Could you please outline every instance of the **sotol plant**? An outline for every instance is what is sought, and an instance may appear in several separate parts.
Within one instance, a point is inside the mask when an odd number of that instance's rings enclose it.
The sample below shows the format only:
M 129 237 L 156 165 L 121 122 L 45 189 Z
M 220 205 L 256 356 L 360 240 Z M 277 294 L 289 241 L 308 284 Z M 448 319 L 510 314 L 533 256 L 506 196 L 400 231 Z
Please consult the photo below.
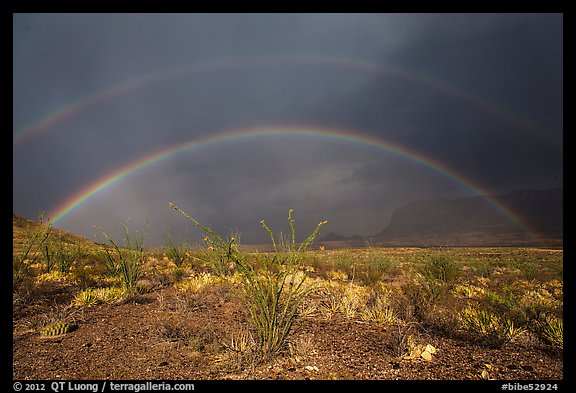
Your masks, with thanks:
M 298 316 L 298 310 L 304 299 L 315 287 L 305 284 L 307 276 L 297 269 L 297 264 L 292 262 L 299 260 L 293 256 L 306 250 L 318 234 L 321 226 L 327 221 L 320 222 L 313 233 L 296 249 L 294 225 L 292 218 L 292 210 L 289 211 L 289 219 L 292 235 L 288 249 L 288 257 L 280 253 L 272 232 L 263 221 L 259 222 L 270 234 L 275 252 L 271 262 L 264 265 L 263 269 L 258 269 L 241 254 L 236 245 L 234 236 L 224 239 L 211 229 L 203 225 L 170 202 L 171 207 L 183 215 L 206 234 L 205 240 L 214 250 L 219 252 L 221 258 L 233 263 L 241 276 L 241 282 L 242 300 L 249 312 L 250 319 L 261 360 L 268 360 L 285 348 L 287 337 L 291 331 Z

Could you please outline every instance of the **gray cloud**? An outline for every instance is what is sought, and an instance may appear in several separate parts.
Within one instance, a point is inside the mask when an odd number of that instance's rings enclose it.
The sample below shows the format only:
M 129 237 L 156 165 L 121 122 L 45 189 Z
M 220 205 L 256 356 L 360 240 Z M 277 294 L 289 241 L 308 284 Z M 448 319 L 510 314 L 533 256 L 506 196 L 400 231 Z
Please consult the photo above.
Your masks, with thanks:
M 14 211 L 33 218 L 40 209 L 50 211 L 82 189 L 127 164 L 169 146 L 226 131 L 273 125 L 346 130 L 384 139 L 449 168 L 493 193 L 516 189 L 562 187 L 562 126 L 562 14 L 59 14 L 15 14 L 14 19 L 13 119 L 16 133 L 52 113 L 68 113 L 14 148 L 13 169 Z M 148 167 L 101 192 L 66 217 L 58 226 L 93 237 L 95 224 L 110 229 L 129 217 L 138 228 L 145 218 L 152 222 L 151 242 L 161 242 L 163 230 L 195 234 L 190 224 L 167 207 L 170 200 L 222 232 L 237 226 L 246 242 L 267 241 L 257 221 L 262 218 L 278 229 L 287 227 L 286 212 L 293 207 L 303 235 L 322 219 L 331 221 L 326 231 L 369 234 L 383 230 L 395 208 L 416 200 L 469 195 L 470 190 L 447 176 L 407 158 L 358 144 L 304 138 L 226 142 L 185 152 Z M 112 96 L 102 95 L 107 89 L 148 75 L 147 83 Z M 75 104 L 99 95 L 107 97 L 74 111 Z M 174 70 L 187 67 L 188 73 L 175 74 Z

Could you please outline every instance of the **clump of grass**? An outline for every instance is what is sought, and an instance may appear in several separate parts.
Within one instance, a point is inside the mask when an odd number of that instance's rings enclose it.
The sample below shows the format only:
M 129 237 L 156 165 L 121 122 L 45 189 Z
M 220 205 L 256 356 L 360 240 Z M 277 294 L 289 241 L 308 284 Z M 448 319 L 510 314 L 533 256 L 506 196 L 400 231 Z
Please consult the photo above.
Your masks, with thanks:
M 464 297 L 469 299 L 474 297 L 478 294 L 482 293 L 481 289 L 472 285 L 458 285 L 453 288 L 453 292 L 457 295 Z
M 387 294 L 377 290 L 372 296 L 373 300 L 368 303 L 362 312 L 362 319 L 379 324 L 393 324 L 401 322 L 398 312 L 396 311 Z
M 124 247 L 120 247 L 108 234 L 104 229 L 99 228 L 112 247 L 112 252 L 105 248 L 105 259 L 106 267 L 111 274 L 119 278 L 125 291 L 130 294 L 135 293 L 137 283 L 143 274 L 143 264 L 145 260 L 143 244 L 146 235 L 149 229 L 149 225 L 139 236 L 137 232 L 131 234 L 125 222 L 123 222 L 124 234 Z
M 190 250 L 190 246 L 188 242 L 184 241 L 177 242 L 169 233 L 165 234 L 166 248 L 166 256 L 175 264 L 176 268 L 180 269 L 187 258 Z
M 74 299 L 73 304 L 77 306 L 91 306 L 103 303 L 112 303 L 117 302 L 121 300 L 125 297 L 127 293 L 123 288 L 113 287 L 105 287 L 103 288 L 88 288 L 79 292 Z
M 461 311 L 459 315 L 463 328 L 474 335 L 479 342 L 485 345 L 493 347 L 502 347 L 511 341 L 521 336 L 525 332 L 525 328 L 516 326 L 513 321 L 508 318 L 498 315 L 488 310 L 477 307 L 468 306 Z
M 77 306 L 91 306 L 97 304 L 99 300 L 96 294 L 92 288 L 88 288 L 86 289 L 81 291 L 77 294 L 76 295 L 74 299 L 73 304 Z
M 217 283 L 222 282 L 222 279 L 218 276 L 213 275 L 209 273 L 201 273 L 183 281 L 178 282 L 175 286 L 178 289 L 184 291 L 198 292 L 207 286 L 213 285 Z
M 314 288 L 310 285 L 306 285 L 306 274 L 295 269 L 294 260 L 291 255 L 287 258 L 280 254 L 272 232 L 262 220 L 261 224 L 269 233 L 274 246 L 275 254 L 270 262 L 265 264 L 262 269 L 258 269 L 239 252 L 234 236 L 224 239 L 211 229 L 203 225 L 170 202 L 171 207 L 182 214 L 205 233 L 205 242 L 210 245 L 223 261 L 233 263 L 241 276 L 241 289 L 243 302 L 248 310 L 260 358 L 265 361 L 271 358 L 285 348 L 287 338 L 299 316 L 298 312 L 301 304 L 306 297 Z M 289 246 L 291 251 L 303 252 L 312 242 L 325 222 L 321 222 L 313 233 L 296 249 L 295 237 L 291 210 L 289 214 L 289 220 L 292 232 L 292 239 Z
M 52 283 L 56 282 L 63 283 L 73 283 L 75 279 L 74 275 L 70 273 L 63 273 L 57 270 L 54 270 L 48 273 L 42 273 L 35 277 L 34 282 L 37 284 L 52 282 Z
M 226 340 L 219 340 L 219 342 L 224 351 L 214 356 L 213 363 L 214 364 L 228 371 L 240 371 L 248 366 L 253 367 L 257 365 L 259 361 L 259 355 L 256 342 L 251 332 L 245 329 L 242 329 L 234 333 Z
M 542 331 L 542 335 L 546 342 L 554 348 L 561 350 L 563 350 L 563 320 L 552 315 L 549 315 L 546 319 Z
M 350 319 L 355 318 L 361 313 L 365 306 L 369 295 L 367 288 L 362 286 L 351 283 L 344 285 L 344 292 L 343 290 L 340 306 L 340 310 L 345 317 Z

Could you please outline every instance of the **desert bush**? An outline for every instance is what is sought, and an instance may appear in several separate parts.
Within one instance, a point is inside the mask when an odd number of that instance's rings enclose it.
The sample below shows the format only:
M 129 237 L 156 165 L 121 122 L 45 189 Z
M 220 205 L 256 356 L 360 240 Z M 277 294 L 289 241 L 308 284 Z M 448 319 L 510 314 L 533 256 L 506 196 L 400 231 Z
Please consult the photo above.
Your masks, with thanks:
M 246 296 L 244 301 L 250 313 L 251 321 L 256 333 L 263 355 L 265 359 L 272 357 L 284 347 L 285 340 L 292 328 L 298 316 L 298 311 L 301 303 L 313 287 L 304 285 L 304 278 L 298 280 L 297 273 L 288 271 L 278 272 L 265 271 L 257 276 L 247 274 L 244 286 Z
M 261 220 L 261 225 L 269 232 L 276 253 L 269 262 L 264 265 L 262 269 L 257 269 L 238 250 L 234 236 L 224 239 L 212 230 L 202 224 L 171 203 L 171 207 L 182 214 L 205 233 L 205 242 L 225 261 L 234 264 L 241 277 L 241 299 L 248 310 L 257 345 L 262 360 L 269 359 L 285 348 L 287 337 L 291 331 L 297 319 L 300 306 L 308 294 L 315 288 L 311 285 L 306 285 L 306 274 L 296 269 L 299 259 L 294 258 L 295 253 L 303 252 L 315 238 L 324 222 L 320 223 L 312 234 L 296 249 L 291 209 L 289 213 L 289 220 L 292 231 L 292 239 L 290 243 L 290 255 L 282 255 L 276 245 L 272 231 Z
M 204 254 L 202 261 L 216 274 L 220 276 L 225 276 L 230 274 L 233 270 L 233 259 L 231 259 L 229 255 L 219 253 L 216 249 L 210 248 L 208 253 Z M 231 238 L 236 239 L 233 235 Z
M 29 268 L 24 261 L 17 258 L 13 258 L 13 291 L 17 291 L 21 286 L 24 281 L 30 276 Z
M 335 269 L 340 271 L 345 274 L 347 279 L 353 279 L 355 275 L 356 269 L 356 262 L 351 256 L 347 255 L 339 255 L 333 259 L 332 263 Z
M 413 324 L 409 323 L 395 323 L 390 331 L 391 333 L 391 338 L 388 347 L 392 355 L 396 357 L 400 358 L 410 353 L 410 349 L 414 344 L 414 337 L 411 333 Z
M 357 275 L 359 279 L 363 284 L 371 286 L 376 285 L 382 278 L 390 269 L 392 265 L 391 260 L 375 253 L 371 253 L 365 261 L 359 266 L 359 270 Z
M 491 276 L 494 272 L 494 267 L 492 263 L 488 262 L 484 262 L 474 267 L 474 270 L 475 274 L 481 277 L 487 277 Z
M 440 300 L 448 291 L 454 287 L 461 273 L 461 269 L 448 254 L 432 254 L 426 261 L 417 271 L 416 278 L 417 288 L 411 288 L 408 294 L 411 301 L 416 301 L 415 310 L 420 312 L 420 316 L 423 316 L 423 312 L 433 304 Z
M 283 263 L 298 264 L 302 262 L 305 257 L 304 253 L 312 244 L 319 233 L 321 226 L 327 223 L 327 221 L 320 222 L 312 233 L 302 242 L 297 247 L 295 232 L 294 220 L 292 216 L 294 210 L 290 209 L 288 213 L 288 218 L 290 229 L 290 237 L 285 237 L 281 232 L 278 238 L 280 245 L 279 247 L 277 243 L 273 232 L 267 225 L 264 220 L 260 220 L 260 224 L 268 233 L 271 239 L 274 251 L 276 255 L 284 254 L 281 259 Z
M 174 264 L 177 268 L 181 268 L 183 264 L 187 257 L 190 247 L 189 243 L 185 241 L 177 242 L 171 235 L 167 233 L 164 238 L 166 242 L 166 255 Z
M 24 243 L 19 247 L 13 246 L 13 291 L 16 291 L 21 285 L 31 274 L 28 264 L 32 264 L 37 260 L 38 256 L 42 253 L 42 249 L 49 236 L 52 229 L 50 223 L 44 224 L 44 215 L 42 211 L 39 215 L 39 219 L 40 225 L 34 230 L 27 229 L 24 239 Z
M 432 254 L 420 270 L 420 274 L 429 282 L 433 281 L 442 283 L 450 288 L 455 284 L 461 273 L 461 269 L 449 254 Z
M 46 267 L 46 272 L 50 273 L 54 267 L 61 273 L 69 273 L 74 262 L 79 261 L 87 256 L 88 252 L 83 249 L 79 241 L 72 245 L 68 245 L 60 239 L 48 239 L 43 246 L 43 251 Z
M 407 282 L 401 286 L 401 298 L 399 299 L 400 305 L 400 310 L 401 318 L 408 321 L 411 320 L 424 320 L 432 305 L 432 301 L 430 297 L 419 282 L 413 280 Z
M 131 234 L 125 222 L 123 222 L 124 234 L 124 247 L 121 248 L 108 234 L 104 229 L 99 228 L 112 247 L 112 253 L 107 249 L 104 250 L 106 267 L 111 274 L 118 277 L 127 293 L 135 293 L 137 281 L 143 276 L 143 264 L 145 260 L 143 245 L 145 237 L 149 229 L 149 225 L 139 236 L 137 232 Z

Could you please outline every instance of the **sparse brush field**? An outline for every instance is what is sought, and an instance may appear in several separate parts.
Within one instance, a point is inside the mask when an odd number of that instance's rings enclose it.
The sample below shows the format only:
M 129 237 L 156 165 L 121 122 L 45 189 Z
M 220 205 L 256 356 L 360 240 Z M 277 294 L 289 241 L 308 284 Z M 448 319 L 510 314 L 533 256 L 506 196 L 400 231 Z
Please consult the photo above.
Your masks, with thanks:
M 512 248 L 375 248 L 325 250 L 314 246 L 315 232 L 302 243 L 295 243 L 293 222 L 289 212 L 292 236 L 281 243 L 262 221 L 274 244 L 275 252 L 242 252 L 232 237 L 222 238 L 196 222 L 206 233 L 204 249 L 169 240 L 164 248 L 140 253 L 143 237 L 125 227 L 127 242 L 121 246 L 81 242 L 54 229 L 46 236 L 47 226 L 14 225 L 13 290 L 13 378 L 18 379 L 459 379 L 549 380 L 563 378 L 563 253 L 562 249 Z

